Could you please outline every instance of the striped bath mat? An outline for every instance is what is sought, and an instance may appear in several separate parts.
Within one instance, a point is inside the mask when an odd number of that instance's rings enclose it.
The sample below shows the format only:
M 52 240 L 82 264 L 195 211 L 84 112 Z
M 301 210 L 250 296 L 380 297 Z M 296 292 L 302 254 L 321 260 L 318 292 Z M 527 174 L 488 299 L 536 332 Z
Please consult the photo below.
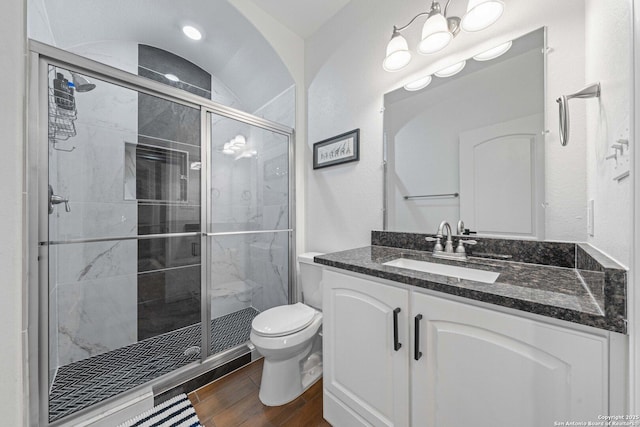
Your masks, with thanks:
M 202 427 L 193 407 L 186 394 L 181 394 L 156 406 L 150 410 L 122 424 L 117 427 Z

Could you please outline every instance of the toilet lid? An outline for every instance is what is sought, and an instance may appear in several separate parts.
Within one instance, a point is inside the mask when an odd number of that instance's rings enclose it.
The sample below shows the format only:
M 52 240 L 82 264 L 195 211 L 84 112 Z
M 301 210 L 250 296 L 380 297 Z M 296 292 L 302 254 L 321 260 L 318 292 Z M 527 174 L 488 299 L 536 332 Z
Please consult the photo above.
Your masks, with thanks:
M 281 336 L 293 333 L 303 329 L 309 325 L 313 320 L 317 312 L 312 308 L 301 303 L 295 303 L 297 304 L 280 306 L 269 309 L 261 313 L 252 321 L 252 330 L 259 335 L 266 336 Z

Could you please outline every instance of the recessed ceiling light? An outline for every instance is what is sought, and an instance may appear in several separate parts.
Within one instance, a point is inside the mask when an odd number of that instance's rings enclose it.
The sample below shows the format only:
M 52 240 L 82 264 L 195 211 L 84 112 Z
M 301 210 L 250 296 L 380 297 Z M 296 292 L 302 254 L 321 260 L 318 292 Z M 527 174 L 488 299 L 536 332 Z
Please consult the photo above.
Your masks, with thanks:
M 449 77 L 454 75 L 458 73 L 465 67 L 466 63 L 466 61 L 462 61 L 460 62 L 444 68 L 434 73 L 436 76 L 441 77 Z
M 487 50 L 473 57 L 477 61 L 486 61 L 497 58 L 508 51 L 512 45 L 512 40 L 507 42 L 493 48 Z
M 193 40 L 199 40 L 203 37 L 202 36 L 201 32 L 199 30 L 192 26 L 187 25 L 182 28 L 184 34 L 188 37 Z
M 169 80 L 173 82 L 179 82 L 180 80 L 176 75 L 172 74 L 165 74 L 164 77 Z
M 404 85 L 404 89 L 408 91 L 416 91 L 424 88 L 430 84 L 432 80 L 431 74 L 426 76 L 418 79 Z

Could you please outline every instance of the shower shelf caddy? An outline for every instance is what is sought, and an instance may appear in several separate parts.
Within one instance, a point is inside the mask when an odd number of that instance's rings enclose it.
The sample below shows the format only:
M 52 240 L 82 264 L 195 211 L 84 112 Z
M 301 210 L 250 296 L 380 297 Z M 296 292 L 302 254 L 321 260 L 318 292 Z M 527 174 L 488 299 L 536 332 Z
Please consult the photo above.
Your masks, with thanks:
M 48 114 L 49 118 L 48 125 L 48 133 L 49 139 L 52 143 L 54 148 L 59 151 L 73 151 L 75 147 L 68 150 L 56 148 L 56 143 L 65 141 L 72 137 L 76 136 L 77 132 L 75 124 L 77 117 L 77 112 L 75 99 L 69 100 L 52 87 L 48 87 Z M 67 108 L 59 107 L 66 104 Z

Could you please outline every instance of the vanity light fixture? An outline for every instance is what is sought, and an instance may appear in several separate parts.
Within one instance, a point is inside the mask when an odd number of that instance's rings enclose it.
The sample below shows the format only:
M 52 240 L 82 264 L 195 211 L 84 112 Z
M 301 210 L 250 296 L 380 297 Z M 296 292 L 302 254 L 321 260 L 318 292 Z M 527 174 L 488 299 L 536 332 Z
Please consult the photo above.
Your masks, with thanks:
M 185 35 L 189 38 L 193 40 L 201 40 L 202 38 L 202 33 L 196 28 L 192 26 L 188 25 L 184 26 L 183 26 L 182 30 Z
M 432 76 L 431 75 L 427 75 L 427 76 L 419 78 L 411 82 L 404 85 L 404 89 L 408 91 L 416 91 L 422 89 L 426 87 L 430 84 L 432 80 Z
M 494 59 L 504 54 L 510 49 L 512 45 L 512 40 L 487 50 L 481 53 L 474 56 L 473 59 L 477 61 L 486 61 Z
M 437 76 L 442 78 L 445 77 L 449 77 L 454 75 L 458 73 L 463 70 L 467 62 L 464 60 L 462 61 L 454 64 L 444 68 L 434 73 Z
M 462 18 L 455 16 L 447 16 L 447 9 L 452 0 L 447 0 L 443 11 L 438 0 L 433 0 L 429 11 L 420 13 L 413 17 L 408 24 L 400 27 L 394 26 L 392 36 L 386 48 L 386 55 L 382 65 L 385 70 L 391 72 L 398 71 L 406 66 L 411 61 L 411 56 L 406 39 L 400 33 L 415 22 L 418 17 L 427 16 L 422 29 L 421 38 L 417 48 L 418 52 L 422 54 L 430 54 L 438 52 L 445 48 L 459 32 L 461 28 L 466 31 L 479 31 L 486 28 L 496 22 L 502 14 L 504 9 L 504 3 L 500 0 L 469 0 L 466 13 Z

